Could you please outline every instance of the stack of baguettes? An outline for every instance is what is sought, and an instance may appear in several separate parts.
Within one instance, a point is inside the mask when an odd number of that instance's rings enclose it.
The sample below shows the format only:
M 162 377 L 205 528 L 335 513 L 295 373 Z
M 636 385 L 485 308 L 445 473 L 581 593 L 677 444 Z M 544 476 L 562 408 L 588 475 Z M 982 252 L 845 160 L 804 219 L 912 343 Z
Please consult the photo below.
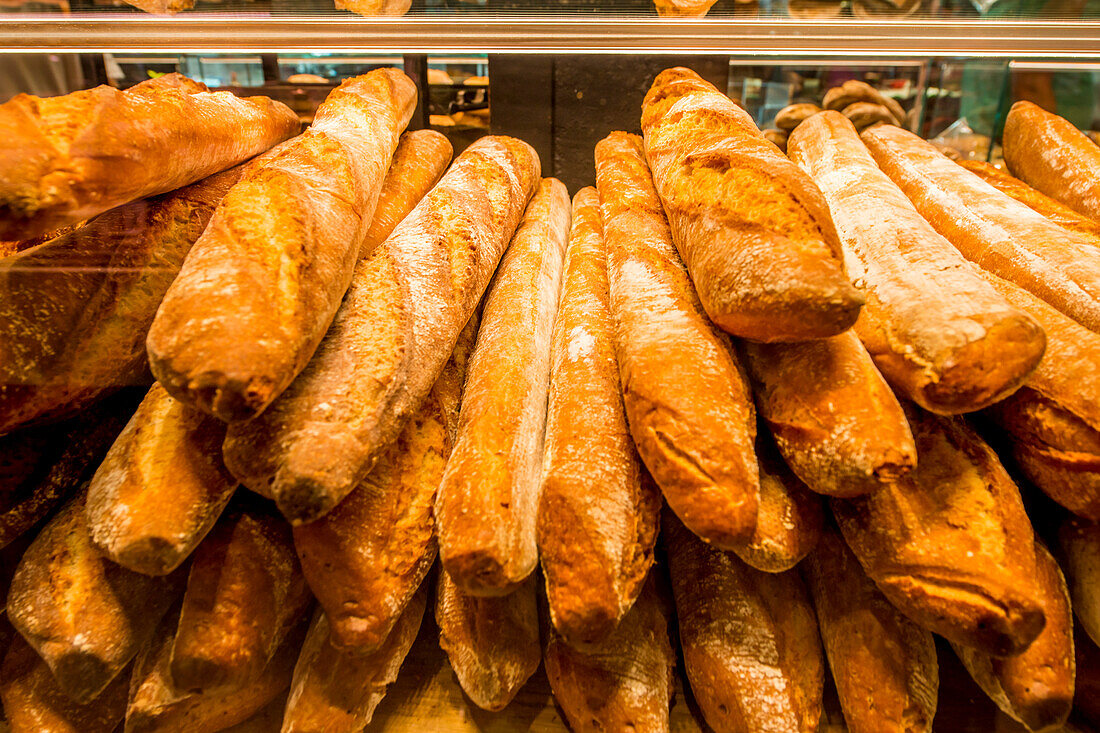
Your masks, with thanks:
M 836 111 L 811 115 L 791 134 L 786 158 L 734 103 L 686 68 L 660 73 L 643 103 L 642 137 L 615 131 L 595 147 L 596 185 L 570 196 L 522 141 L 487 136 L 454 159 L 442 135 L 403 131 L 415 104 L 415 87 L 389 68 L 349 80 L 328 97 L 308 131 L 265 152 L 297 131 L 280 105 L 211 93 L 184 77 L 0 106 L 0 124 L 19 145 L 0 154 L 0 234 L 20 252 L 0 260 L 0 544 L 5 592 L 0 700 L 12 731 L 133 731 L 362 731 L 411 648 L 429 603 L 458 683 L 477 707 L 503 710 L 542 663 L 560 708 L 574 731 L 667 730 L 677 657 L 707 725 L 718 732 L 816 731 L 822 718 L 824 678 L 830 668 L 849 731 L 930 731 L 939 693 L 935 633 L 947 638 L 976 682 L 1004 712 L 1034 731 L 1059 727 L 1073 708 L 1076 675 L 1080 715 L 1099 714 L 1089 696 L 1100 683 L 1100 355 L 1100 154 L 1062 119 L 1023 104 L 1010 114 L 1004 149 L 1015 177 L 976 165 L 967 171 L 898 127 L 856 128 Z M 1006 445 L 1021 473 L 1053 499 L 1037 537 L 1016 485 L 978 429 Z M 192 164 L 164 149 L 178 135 L 196 148 Z M 147 385 L 156 378 L 137 407 L 123 385 Z M 147 162 L 116 175 L 117 160 Z

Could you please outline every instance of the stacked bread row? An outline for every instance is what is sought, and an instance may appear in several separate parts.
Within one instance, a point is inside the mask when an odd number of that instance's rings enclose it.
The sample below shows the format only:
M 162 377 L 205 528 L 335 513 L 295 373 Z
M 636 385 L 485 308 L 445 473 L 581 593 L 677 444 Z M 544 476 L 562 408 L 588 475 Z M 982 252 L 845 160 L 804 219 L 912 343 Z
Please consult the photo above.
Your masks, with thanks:
M 879 123 L 908 127 L 908 116 L 898 101 L 883 94 L 869 84 L 856 80 L 848 80 L 839 86 L 828 89 L 823 98 L 821 107 L 812 103 L 795 103 L 781 109 L 774 119 L 775 128 L 764 131 L 764 136 L 785 152 L 789 136 L 802 121 L 824 110 L 836 110 L 849 119 L 858 131 Z
M 876 126 L 859 135 L 843 115 L 824 111 L 799 124 L 785 158 L 742 110 L 689 70 L 671 69 L 658 76 L 643 105 L 643 137 L 613 132 L 595 148 L 597 186 L 570 196 L 522 141 L 488 136 L 457 156 L 433 133 L 402 133 L 416 94 L 402 73 L 384 69 L 347 81 L 326 100 L 310 129 L 243 165 L 198 181 L 290 136 L 271 123 L 257 146 L 178 174 L 169 193 L 154 166 L 114 194 L 112 170 L 94 165 L 96 141 L 156 135 L 139 115 L 103 115 L 95 89 L 61 102 L 24 98 L 0 111 L 30 130 L 15 154 L 39 161 L 47 135 L 71 134 L 41 169 L 15 168 L 0 189 L 3 235 L 23 239 L 80 224 L 0 262 L 5 315 L 4 435 L 4 552 L 13 569 L 5 612 L 15 630 L 0 670 L 0 699 L 13 730 L 220 730 L 281 722 L 282 731 L 361 731 L 402 664 L 430 604 L 458 682 L 478 707 L 503 709 L 542 662 L 568 723 L 576 730 L 667 730 L 677 632 L 684 668 L 707 725 L 718 731 L 815 730 L 829 665 L 850 730 L 930 730 L 939 680 L 932 633 L 949 639 L 976 680 L 1006 712 L 1037 731 L 1066 720 L 1075 698 L 1073 610 L 1083 626 L 1075 651 L 1086 658 L 1100 634 L 1095 480 L 1100 254 L 1087 238 L 1087 182 L 1100 180 L 1100 163 L 1083 152 L 1018 158 L 1013 170 L 1064 201 L 1059 205 L 1015 180 L 1020 204 L 896 127 Z M 1033 530 L 1015 482 L 977 428 L 995 424 L 1026 476 L 1069 510 L 1053 559 Z M 245 104 L 176 81 L 115 95 L 144 113 L 174 105 Z M 1072 146 L 1079 141 L 1042 110 L 1018 106 L 1009 127 L 1019 151 L 1050 125 Z M 157 380 L 136 408 L 119 385 L 144 381 L 145 354 Z M 32 184 L 66 179 L 69 199 L 50 198 L 59 187 Z M 74 272 L 62 264 L 101 258 L 104 265 Z M 165 115 L 165 131 L 190 124 Z

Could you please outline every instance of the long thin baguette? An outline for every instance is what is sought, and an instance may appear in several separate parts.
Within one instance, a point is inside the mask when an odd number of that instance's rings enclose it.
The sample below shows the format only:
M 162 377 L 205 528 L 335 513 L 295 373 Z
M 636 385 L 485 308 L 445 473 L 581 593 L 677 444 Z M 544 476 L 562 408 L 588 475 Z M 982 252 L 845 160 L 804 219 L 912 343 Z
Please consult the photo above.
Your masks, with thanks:
M 866 287 L 867 301 L 854 328 L 885 378 L 905 397 L 934 412 L 945 414 L 973 411 L 1007 395 L 1033 370 L 1043 354 L 1043 332 L 1025 313 L 1006 302 L 980 276 L 966 259 L 918 213 L 904 193 L 881 171 L 850 122 L 836 111 L 815 115 L 800 125 L 789 141 L 789 156 L 813 177 L 829 205 L 852 277 Z
M 90 483 L 86 503 L 87 519 L 92 541 L 111 560 L 134 571 L 152 575 L 164 575 L 178 568 L 213 526 L 238 484 L 221 462 L 220 447 L 225 435 L 225 423 L 175 401 L 160 385 L 155 383 L 100 465 Z
M 539 621 L 536 597 L 537 581 L 532 575 L 510 594 L 497 597 L 478 597 L 467 594 L 444 572 L 440 571 L 435 604 L 435 618 L 439 628 L 439 644 L 446 653 L 460 685 L 470 699 L 483 710 L 498 711 L 507 706 L 539 666 L 542 655 L 539 634 Z
M 882 731 L 903 731 L 907 733 L 927 733 L 931 731 L 938 700 L 939 678 L 937 655 L 933 635 L 907 618 L 889 602 L 866 575 L 855 557 L 835 529 L 825 531 L 818 545 L 803 565 L 803 573 L 813 599 L 824 647 L 848 729 L 852 733 L 878 733 Z
M 225 196 L 164 298 L 149 333 L 147 344 L 152 371 L 173 397 L 227 421 L 251 419 L 261 412 L 284 390 L 309 361 L 328 328 L 348 288 L 362 242 L 370 223 L 389 162 L 417 101 L 413 82 L 397 69 L 380 69 L 344 81 L 319 107 L 310 129 L 255 166 Z
M 353 284 L 329 332 L 311 362 L 291 387 L 258 419 L 230 426 L 224 450 L 227 466 L 246 486 L 275 497 L 282 511 L 295 523 L 308 522 L 328 512 L 361 481 L 429 392 L 484 291 L 538 181 L 539 159 L 530 145 L 511 138 L 488 135 L 464 150 L 442 179 L 372 256 L 358 264 Z
M 249 166 L 238 166 L 172 192 L 116 208 L 71 231 L 33 249 L 0 261 L 0 434 L 24 424 L 56 420 L 74 412 L 124 385 L 147 385 L 150 381 L 145 341 L 157 309 L 192 246 L 204 230 L 216 206 Z
M 1064 229 L 1023 204 L 1008 197 L 972 173 L 960 168 L 931 144 L 898 127 L 881 125 L 864 130 L 861 137 L 882 170 L 905 192 L 921 215 L 968 259 L 992 273 L 1017 284 L 1089 328 L 1100 332 L 1100 252 L 1079 236 Z
M 1020 101 L 1013 104 L 1006 119 L 1003 140 L 1005 159 L 1012 173 L 1033 187 L 1095 221 L 1100 222 L 1100 148 L 1069 121 L 1030 102 Z
M 441 564 L 453 581 L 465 592 L 476 595 L 501 595 L 511 591 L 534 571 L 538 562 L 536 534 L 551 355 L 551 343 L 561 286 L 563 261 L 570 228 L 570 200 L 564 184 L 547 177 L 535 193 L 488 290 L 476 344 L 470 362 L 463 395 L 457 438 L 439 487 L 435 507 Z
M 1041 632 L 1045 622 L 1035 578 L 1038 572 L 1034 550 L 1034 535 L 1017 489 L 990 447 L 960 418 L 943 418 L 907 406 L 907 415 L 916 441 L 918 462 L 914 472 L 870 495 L 847 500 L 833 499 L 832 507 L 845 539 L 870 577 L 893 605 L 920 625 L 955 642 L 996 656 L 1021 653 Z
M 694 695 L 709 726 L 719 733 L 811 733 L 816 730 L 822 713 L 824 662 L 815 614 L 809 597 L 798 572 L 765 573 L 752 569 L 728 553 L 703 543 L 670 514 L 665 512 L 663 530 L 685 668 Z
M 435 521 L 431 509 L 455 437 L 466 366 L 477 330 L 478 316 L 473 316 L 459 337 L 457 346 L 430 394 L 374 469 L 335 509 L 314 522 L 293 527 L 294 543 L 305 577 L 327 616 L 331 645 L 358 654 L 371 654 L 383 644 L 409 601 L 425 579 L 436 557 Z
M 646 155 L 678 249 L 710 318 L 720 327 L 735 335 L 762 341 L 790 341 L 826 337 L 842 332 L 854 323 L 864 298 L 846 277 L 840 245 L 827 206 L 812 181 L 761 134 L 748 114 L 689 69 L 673 68 L 658 74 L 644 100 L 642 118 Z
M 1070 518 L 1064 522 L 1059 531 L 1059 542 L 1061 554 L 1065 561 L 1064 567 L 1070 590 L 1073 610 L 1083 629 L 1095 644 L 1100 644 L 1100 525 L 1077 518 Z
M 0 137 L 6 142 L 0 152 L 0 169 L 6 172 L 0 183 L 0 239 L 27 239 L 98 214 L 134 200 L 180 188 L 251 158 L 299 132 L 298 116 L 288 107 L 265 97 L 239 98 L 227 92 L 200 92 L 188 84 L 144 83 L 123 92 L 106 85 L 47 99 L 21 93 L 0 106 Z
M 596 190 L 584 187 L 574 196 L 572 224 L 563 277 L 561 302 L 554 330 L 542 480 L 536 527 L 551 623 L 570 645 L 593 644 L 607 637 L 634 603 L 652 563 L 661 498 L 639 459 L 628 429 L 616 364 L 613 323 L 608 309 L 602 226 Z
M 451 160 L 453 153 L 452 143 L 442 134 L 430 128 L 403 133 L 394 153 L 384 180 L 370 225 L 361 245 L 359 255 L 361 259 L 367 257 L 391 234 L 394 229 L 438 182 Z
M 102 557 L 91 542 L 85 520 L 84 497 L 80 496 L 59 512 L 40 533 L 24 555 L 12 581 L 6 609 L 10 622 L 48 664 L 61 689 L 75 702 L 86 703 L 98 696 L 131 660 L 156 629 L 158 622 L 182 591 L 186 577 L 182 571 L 162 577 L 151 577 L 121 568 Z
M 280 517 L 245 508 L 223 519 L 195 552 L 172 647 L 170 667 L 173 686 L 186 691 L 241 690 L 256 682 L 296 624 L 308 613 L 313 603 L 293 547 L 289 528 Z
M 872 493 L 907 474 L 916 463 L 916 447 L 901 407 L 855 333 L 850 331 L 840 335 L 811 342 L 787 344 L 764 344 L 745 342 L 744 348 L 761 416 L 771 429 L 781 454 L 798 477 L 813 491 L 832 496 L 848 497 Z
M 757 518 L 760 486 L 753 445 L 756 425 L 750 387 L 726 335 L 714 326 L 705 314 L 676 249 L 637 136 L 615 132 L 596 145 L 597 180 L 605 229 L 607 270 L 616 338 L 615 349 L 627 418 L 639 452 L 670 506 L 692 531 L 723 548 L 739 547 L 750 538 Z

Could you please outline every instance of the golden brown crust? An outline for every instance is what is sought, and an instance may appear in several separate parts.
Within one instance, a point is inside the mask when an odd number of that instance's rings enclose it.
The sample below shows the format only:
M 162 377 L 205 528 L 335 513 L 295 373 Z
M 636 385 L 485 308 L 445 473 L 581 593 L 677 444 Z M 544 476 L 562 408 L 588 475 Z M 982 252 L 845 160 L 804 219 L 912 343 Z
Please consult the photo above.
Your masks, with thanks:
M 131 570 L 151 575 L 163 575 L 176 570 L 213 526 L 238 484 L 221 462 L 220 447 L 225 435 L 225 423 L 175 401 L 159 384 L 154 384 L 100 465 L 90 483 L 86 503 L 87 519 L 92 541 L 111 560 Z
M 850 123 L 837 112 L 825 112 L 807 121 L 791 136 L 790 157 L 813 177 L 829 204 L 852 276 L 866 288 L 867 301 L 854 328 L 885 378 L 903 395 L 934 412 L 945 414 L 973 411 L 1006 396 L 1020 386 L 1042 357 L 1044 344 L 1043 330 L 1022 310 L 1011 305 L 988 284 L 970 263 L 919 214 L 899 188 L 880 170 Z
M 461 590 L 474 595 L 501 595 L 511 591 L 535 570 L 538 562 L 536 532 L 553 333 L 570 224 L 570 200 L 564 184 L 549 177 L 538 187 L 488 289 L 464 390 L 456 442 L 440 484 L 435 506 L 441 565 Z
M 477 597 L 464 593 L 445 571 L 440 571 L 438 581 L 435 608 L 435 620 L 439 627 L 439 645 L 446 653 L 462 688 L 468 697 L 483 710 L 497 711 L 506 707 L 539 666 L 542 655 L 536 597 L 537 579 L 531 575 L 510 594 L 497 597 Z
M 181 571 L 160 578 L 143 575 L 120 567 L 103 558 L 91 542 L 85 518 L 83 495 L 69 503 L 50 521 L 26 551 L 12 581 L 6 611 L 13 625 L 47 663 L 62 690 L 74 701 L 86 703 L 102 692 L 153 634 L 160 619 L 182 591 L 186 575 Z
M 122 206 L 42 245 L 0 261 L 0 434 L 24 424 L 53 420 L 71 414 L 121 386 L 150 383 L 145 339 L 157 309 L 195 240 L 201 235 L 218 203 L 247 168 L 247 164 L 223 172 L 176 191 Z
M 730 554 L 707 545 L 692 534 L 671 514 L 665 511 L 662 525 L 686 674 L 708 725 L 718 733 L 813 733 L 821 720 L 824 665 L 816 619 L 810 599 L 798 572 L 765 573 L 752 569 Z
M 416 85 L 397 69 L 380 69 L 344 81 L 318 109 L 311 129 L 281 147 L 248 172 L 225 196 L 162 302 L 147 339 L 150 366 L 161 383 L 175 398 L 227 421 L 251 419 L 265 409 L 307 364 L 328 328 L 351 281 L 361 242 L 367 231 L 390 160 L 416 103 Z
M 453 154 L 452 144 L 443 134 L 431 129 L 404 132 L 394 153 L 384 180 L 370 225 L 360 248 L 359 258 L 367 257 L 391 234 L 394 229 L 440 179 L 450 162 Z
M 938 699 L 939 675 L 935 644 L 932 634 L 907 618 L 888 601 L 865 574 L 855 557 L 835 529 L 825 531 L 818 545 L 803 565 L 803 574 L 812 595 L 824 647 L 848 729 L 852 733 L 878 733 L 882 731 L 903 731 L 907 733 L 926 733 L 931 730 Z
M 539 161 L 532 147 L 512 138 L 488 135 L 467 148 L 440 181 L 376 252 L 357 266 L 352 285 L 326 338 L 292 386 L 258 419 L 230 426 L 224 450 L 227 465 L 246 486 L 273 495 L 292 522 L 307 522 L 328 512 L 362 480 L 430 390 L 484 291 L 538 181 Z
M 1064 522 L 1059 532 L 1059 543 L 1064 563 L 1065 574 L 1069 584 L 1073 610 L 1082 628 L 1095 644 L 1100 644 L 1100 525 L 1077 518 L 1070 518 Z M 1088 643 L 1087 637 L 1078 643 Z
M 689 70 L 675 67 L 658 74 L 644 100 L 642 118 L 646 155 L 678 249 L 710 318 L 720 327 L 733 334 L 761 341 L 787 341 L 832 336 L 852 326 L 864 300 L 845 275 L 840 246 L 825 202 L 811 180 L 773 145 L 764 140 L 750 117 L 723 94 Z
M 1066 119 L 1046 111 L 1031 102 L 1020 101 L 1013 104 L 1006 119 L 1004 133 L 1004 153 L 1006 162 L 1012 173 L 1036 189 L 1095 221 L 1100 223 L 1100 148 Z
M 467 361 L 474 342 L 478 318 L 474 316 L 460 335 L 457 346 L 428 397 L 366 479 L 332 511 L 314 522 L 294 527 L 294 542 L 307 582 L 328 616 L 330 644 L 354 653 L 367 654 L 377 650 L 383 644 L 412 596 L 425 578 L 436 557 L 435 523 L 432 513 L 435 495 L 454 441 Z
M 584 187 L 573 198 L 571 233 L 564 267 L 561 298 L 553 338 L 541 491 L 536 527 L 551 622 L 568 644 L 596 643 L 608 637 L 633 603 L 653 561 L 660 496 L 639 460 L 628 430 L 616 364 L 614 323 L 609 309 L 605 246 L 596 190 Z
M 905 192 L 921 215 L 969 260 L 987 271 L 1011 281 L 1039 297 L 1092 330 L 1100 331 L 1100 251 L 1076 234 L 1062 228 L 955 164 L 929 143 L 901 128 L 884 125 L 866 129 L 860 136 L 883 171 Z
M 845 538 L 869 576 L 888 599 L 912 620 L 952 641 L 995 655 L 1018 654 L 1039 635 L 1045 622 L 1035 580 L 1037 571 L 1034 549 L 1034 535 L 1017 489 L 990 447 L 960 418 L 939 417 L 907 405 L 906 411 L 917 446 L 918 465 L 910 474 L 870 495 L 847 500 L 833 499 L 832 507 Z
M 241 690 L 257 681 L 294 625 L 301 620 L 313 604 L 293 548 L 290 529 L 281 518 L 247 510 L 225 517 L 194 553 L 172 649 L 170 667 L 173 685 L 181 691 L 198 692 Z
M 608 363 L 617 362 L 626 414 L 637 449 L 671 507 L 692 531 L 723 548 L 739 547 L 751 538 L 757 517 L 760 485 L 753 445 L 756 425 L 750 389 L 728 337 L 708 320 L 675 248 L 637 136 L 615 132 L 596 146 L 597 175 L 606 240 L 606 259 L 616 348 Z
M 895 100 L 882 94 L 878 90 L 866 83 L 858 80 L 847 80 L 840 85 L 829 89 L 824 96 L 822 104 L 825 110 L 843 111 L 855 104 L 866 103 L 882 106 L 888 109 L 894 119 L 893 124 L 904 125 L 906 121 L 906 114 L 900 104 Z
M 796 475 L 813 491 L 831 496 L 850 497 L 871 493 L 907 474 L 916 463 L 916 449 L 903 411 L 854 331 L 825 339 L 794 344 L 760 344 L 745 342 L 744 348 L 761 416 L 769 426 L 780 451 Z
M 287 106 L 264 97 L 238 98 L 227 92 L 199 92 L 174 83 L 148 83 L 123 92 L 105 85 L 59 97 L 41 98 L 22 93 L 0 106 L 0 135 L 6 142 L 0 153 L 0 168 L 6 172 L 0 184 L 0 239 L 26 239 L 93 216 L 136 199 L 177 189 L 255 156 L 299 131 L 298 116 Z
M 823 110 L 815 104 L 807 103 L 798 103 L 786 107 L 782 109 L 776 114 L 775 121 L 776 127 L 783 131 L 789 132 L 794 130 L 800 123 Z

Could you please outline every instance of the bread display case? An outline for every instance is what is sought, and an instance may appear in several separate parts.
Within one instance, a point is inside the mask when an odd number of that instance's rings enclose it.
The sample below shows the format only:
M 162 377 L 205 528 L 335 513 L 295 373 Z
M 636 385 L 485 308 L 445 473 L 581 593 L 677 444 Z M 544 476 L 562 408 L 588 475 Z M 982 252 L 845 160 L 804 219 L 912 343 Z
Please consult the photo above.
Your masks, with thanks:
M 1070 0 L 0 0 L 0 730 L 65 732 L 708 731 L 739 733 L 1100 733 L 1100 146 L 1100 4 Z

